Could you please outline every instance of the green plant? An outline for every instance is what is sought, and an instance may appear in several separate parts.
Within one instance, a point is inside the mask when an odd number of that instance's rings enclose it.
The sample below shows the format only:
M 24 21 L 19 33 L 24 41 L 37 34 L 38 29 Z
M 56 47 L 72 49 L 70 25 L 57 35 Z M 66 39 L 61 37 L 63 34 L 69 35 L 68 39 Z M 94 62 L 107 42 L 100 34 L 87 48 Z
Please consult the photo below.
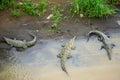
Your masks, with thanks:
M 51 29 L 46 29 L 46 32 L 49 33 L 53 33 L 55 31 Z
M 37 4 L 38 6 L 37 7 L 40 11 L 38 14 L 39 16 L 44 14 L 46 11 L 47 1 L 45 0 L 40 0 L 42 1 Z
M 46 8 L 47 4 L 46 0 L 40 0 L 42 1 L 38 3 L 34 3 L 30 0 L 26 0 L 22 3 L 22 7 L 23 11 L 31 15 L 39 15 L 39 16 L 45 13 L 46 12 Z
M 106 4 L 105 0 L 74 0 L 71 2 L 71 6 L 70 11 L 75 14 L 83 14 L 83 16 L 88 17 L 102 17 L 108 15 L 113 15 L 115 13 L 115 9 L 111 6 L 107 4 Z
M 13 11 L 12 12 L 13 17 L 15 14 L 15 16 L 20 15 L 17 13 L 20 13 L 15 11 L 18 10 L 18 9 L 23 12 L 28 13 L 30 15 L 34 16 L 39 15 L 39 16 L 43 15 L 46 11 L 47 1 L 46 0 L 42 0 L 38 3 L 33 3 L 32 0 L 25 0 L 22 2 L 15 2 L 15 0 L 1 0 L 0 5 L 0 10 L 2 10 L 6 8 L 10 8 L 15 10 Z
M 9 3 L 8 7 L 11 8 L 16 9 L 20 8 L 20 4 L 16 2 L 13 0 Z
M 6 8 L 14 8 L 12 9 L 18 8 L 21 6 L 18 4 L 13 0 L 1 0 L 0 5 L 0 10 L 4 10 Z
M 111 5 L 112 5 L 116 4 L 117 0 L 106 0 L 107 3 Z
M 59 23 L 62 21 L 63 14 L 62 13 L 64 10 L 60 8 L 57 6 L 53 6 L 51 9 L 53 16 L 50 18 L 54 21 L 53 24 L 52 23 L 51 28 L 57 28 Z
M 12 0 L 1 0 L 0 3 L 0 10 L 6 9 L 5 8 L 6 6 L 10 4 L 8 3 L 11 3 Z
M 4 8 L 4 6 L 2 5 L 0 5 L 0 10 L 3 10 Z
M 20 11 L 16 10 L 15 10 L 11 12 L 11 15 L 15 17 L 19 17 L 20 15 Z
M 22 3 L 21 7 L 22 6 L 23 11 L 29 14 L 30 15 L 37 15 L 38 12 L 36 4 L 32 4 L 32 1 L 30 0 L 26 0 Z

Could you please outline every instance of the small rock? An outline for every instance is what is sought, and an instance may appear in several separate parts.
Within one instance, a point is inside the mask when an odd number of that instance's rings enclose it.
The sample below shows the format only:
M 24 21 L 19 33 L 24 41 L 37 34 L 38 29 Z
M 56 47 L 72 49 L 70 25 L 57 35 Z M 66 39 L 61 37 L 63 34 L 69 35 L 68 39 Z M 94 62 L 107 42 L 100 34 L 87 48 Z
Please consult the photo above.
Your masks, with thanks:
M 21 2 L 19 2 L 19 5 L 23 5 L 23 3 Z
M 81 19 L 84 15 L 82 14 L 80 14 Z
M 53 15 L 54 14 L 50 14 L 46 19 L 50 19 Z
M 36 30 L 36 32 L 39 32 L 39 30 Z
M 29 24 L 23 24 L 23 26 L 27 26 Z
M 120 25 L 120 21 L 119 20 L 117 21 L 118 25 Z
M 63 39 L 59 40 L 62 42 L 63 42 Z

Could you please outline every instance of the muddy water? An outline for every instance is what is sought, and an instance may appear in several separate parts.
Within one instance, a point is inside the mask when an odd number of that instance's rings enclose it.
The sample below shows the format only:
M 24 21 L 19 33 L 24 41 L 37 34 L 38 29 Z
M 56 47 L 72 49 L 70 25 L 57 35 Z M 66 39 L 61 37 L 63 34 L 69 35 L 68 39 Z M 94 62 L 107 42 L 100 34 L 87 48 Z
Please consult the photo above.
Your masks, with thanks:
M 100 50 L 101 43 L 94 37 L 91 38 L 89 42 L 86 42 L 86 38 L 84 37 L 78 37 L 75 42 L 75 45 L 76 49 L 72 51 L 72 58 L 67 61 L 66 66 L 67 69 L 70 75 L 71 76 L 67 76 L 61 69 L 60 66 L 60 62 L 58 58 L 55 56 L 60 52 L 61 48 L 61 44 L 62 45 L 70 39 L 61 38 L 58 40 L 51 39 L 49 40 L 38 40 L 36 45 L 30 48 L 29 48 L 22 52 L 19 52 L 14 48 L 11 49 L 10 53 L 14 54 L 13 55 L 9 60 L 9 64 L 8 62 L 4 62 L 4 60 L 1 60 L 0 63 L 3 66 L 0 66 L 0 80 L 107 80 L 105 79 L 112 80 L 120 80 L 120 42 L 119 44 L 120 38 L 120 30 L 110 30 L 107 32 L 113 32 L 109 35 L 111 35 L 111 39 L 116 45 L 116 46 L 113 50 L 112 59 L 113 60 L 109 61 L 106 53 L 105 50 Z

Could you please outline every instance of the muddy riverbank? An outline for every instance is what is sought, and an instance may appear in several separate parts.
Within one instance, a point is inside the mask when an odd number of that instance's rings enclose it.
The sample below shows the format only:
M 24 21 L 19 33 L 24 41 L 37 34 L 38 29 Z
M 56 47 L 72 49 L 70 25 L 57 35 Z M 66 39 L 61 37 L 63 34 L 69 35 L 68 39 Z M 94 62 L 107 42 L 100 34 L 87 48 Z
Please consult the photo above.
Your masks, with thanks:
M 10 56 L 9 56 L 8 60 L 5 61 L 5 59 L 1 59 L 0 64 L 1 64 L 0 71 L 0 79 L 3 80 L 27 80 L 25 79 L 34 80 L 41 80 L 39 79 L 48 80 L 56 80 L 54 79 L 63 80 L 84 80 L 94 80 L 107 80 L 105 79 L 114 80 L 119 80 L 120 78 L 119 73 L 120 75 L 120 61 L 119 63 L 120 57 L 120 42 L 119 44 L 120 38 L 120 29 L 112 29 L 105 32 L 110 34 L 108 35 L 111 35 L 111 39 L 116 45 L 116 46 L 113 50 L 112 56 L 112 60 L 110 61 L 108 58 L 105 50 L 100 50 L 101 44 L 95 37 L 91 38 L 89 42 L 86 41 L 86 37 L 82 36 L 77 38 L 75 41 L 75 45 L 76 49 L 72 51 L 72 58 L 67 61 L 66 66 L 67 69 L 70 75 L 71 76 L 68 76 L 61 70 L 60 65 L 60 60 L 55 56 L 60 52 L 61 48 L 61 45 L 65 44 L 70 38 L 66 38 L 54 39 L 41 40 L 41 39 L 38 40 L 36 45 L 21 52 L 15 50 L 17 49 L 13 48 L 8 52 L 12 55 Z
M 68 15 L 70 17 L 65 20 L 61 22 L 57 29 L 55 29 L 51 31 L 51 22 L 46 19 L 50 14 L 46 15 L 43 17 L 30 16 L 26 15 L 16 18 L 8 14 L 10 10 L 7 10 L 0 12 L 0 80 L 57 80 L 107 80 L 105 79 L 112 80 L 120 80 L 120 42 L 120 15 L 119 11 L 116 15 L 106 18 L 102 18 L 100 19 L 96 18 L 92 19 L 84 18 L 80 18 L 76 16 L 72 17 Z M 99 30 L 111 36 L 111 40 L 116 44 L 116 46 L 113 50 L 112 56 L 112 60 L 110 61 L 105 51 L 106 50 L 100 50 L 101 44 L 95 37 L 91 38 L 89 42 L 86 42 L 86 34 L 91 30 L 95 30 L 93 29 Z M 77 35 L 77 39 L 75 41 L 75 45 L 76 49 L 72 51 L 72 58 L 67 61 L 66 66 L 67 69 L 70 75 L 71 76 L 68 76 L 61 70 L 60 65 L 60 60 L 55 56 L 60 52 L 61 48 L 61 45 L 65 44 L 67 41 L 73 37 L 73 35 Z M 14 48 L 12 48 L 4 42 L 3 37 L 5 36 L 9 38 L 15 38 L 17 39 L 30 41 L 33 38 L 28 34 L 30 33 L 28 32 L 33 33 L 37 36 L 37 43 L 33 46 L 24 50 L 25 51 L 18 51 Z M 64 8 L 67 1 L 60 0 L 62 1 L 56 0 L 49 0 L 51 1 L 62 4 Z M 40 0 L 35 0 L 38 1 Z

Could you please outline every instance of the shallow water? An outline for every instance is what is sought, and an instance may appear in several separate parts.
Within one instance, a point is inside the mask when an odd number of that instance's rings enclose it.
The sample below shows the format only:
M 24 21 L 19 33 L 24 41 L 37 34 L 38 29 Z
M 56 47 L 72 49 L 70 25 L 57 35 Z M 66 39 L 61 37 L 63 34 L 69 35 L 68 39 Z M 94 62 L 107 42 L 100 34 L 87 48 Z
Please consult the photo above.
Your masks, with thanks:
M 112 60 L 110 61 L 109 62 L 108 57 L 105 51 L 106 50 L 100 50 L 101 45 L 103 45 L 96 39 L 98 38 L 93 37 L 87 42 L 85 37 L 78 37 L 75 41 L 75 45 L 76 49 L 72 51 L 72 58 L 69 59 L 66 64 L 66 67 L 70 75 L 69 77 L 61 70 L 60 66 L 60 62 L 58 58 L 56 56 L 60 51 L 62 47 L 60 46 L 66 43 L 69 39 L 63 38 L 61 38 L 58 40 L 51 39 L 47 40 L 38 40 L 36 45 L 30 48 L 29 48 L 22 52 L 19 52 L 14 48 L 9 52 L 12 53 L 12 57 L 9 58 L 9 62 L 4 62 L 4 60 L 1 60 L 0 63 L 1 64 L 0 69 L 0 80 L 57 80 L 70 80 L 68 79 L 77 80 L 107 80 L 105 79 L 112 80 L 120 80 L 120 75 L 119 77 L 120 71 L 120 42 L 119 44 L 120 38 L 120 30 L 109 30 L 111 37 L 111 39 L 116 45 L 116 46 L 113 50 L 112 56 Z

